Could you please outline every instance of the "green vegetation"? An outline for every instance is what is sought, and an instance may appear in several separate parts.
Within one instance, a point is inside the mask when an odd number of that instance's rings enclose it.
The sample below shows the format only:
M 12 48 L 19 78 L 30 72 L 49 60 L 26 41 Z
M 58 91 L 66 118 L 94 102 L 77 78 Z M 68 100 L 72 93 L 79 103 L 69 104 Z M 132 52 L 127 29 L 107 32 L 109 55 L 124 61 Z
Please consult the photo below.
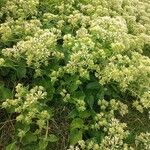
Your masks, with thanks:
M 103 150 L 150 150 L 150 57 L 150 0 L 0 0 L 0 149 L 3 150 Z

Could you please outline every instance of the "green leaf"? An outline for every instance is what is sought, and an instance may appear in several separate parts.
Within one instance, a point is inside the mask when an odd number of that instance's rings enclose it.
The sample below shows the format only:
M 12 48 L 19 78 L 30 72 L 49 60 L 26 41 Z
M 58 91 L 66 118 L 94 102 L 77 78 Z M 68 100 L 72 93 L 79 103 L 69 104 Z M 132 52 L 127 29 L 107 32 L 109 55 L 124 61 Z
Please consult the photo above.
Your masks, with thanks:
M 7 99 L 12 97 L 12 95 L 11 91 L 7 88 L 6 88 L 2 85 L 1 87 L 0 85 L 0 90 L 1 96 L 0 94 L 0 99 Z
M 78 111 L 75 109 L 74 109 L 68 114 L 68 118 L 76 118 L 74 117 L 78 116 Z
M 16 69 L 17 75 L 17 77 L 21 79 L 22 78 L 26 76 L 26 67 L 22 66 L 20 66 Z
M 89 93 L 89 95 L 88 93 L 85 99 L 85 100 L 92 110 L 93 107 L 94 101 L 94 96 L 93 95 Z
M 70 143 L 71 145 L 75 145 L 78 141 L 82 140 L 82 131 L 77 129 L 74 129 L 76 130 L 72 130 L 70 133 L 70 134 L 69 138 L 70 136 L 69 140 L 70 138 Z
M 101 142 L 105 135 L 102 131 L 95 131 L 91 130 L 93 131 L 89 131 L 89 133 L 91 136 L 96 138 L 98 142 Z
M 48 144 L 48 141 L 44 139 L 41 139 L 39 142 L 39 150 L 45 150 Z
M 76 91 L 78 92 L 74 92 L 74 97 L 77 99 L 84 100 L 85 96 L 84 92 L 82 91 Z
M 14 142 L 10 144 L 6 147 L 6 150 L 17 150 L 16 143 L 17 142 Z
M 84 125 L 84 124 L 83 120 L 79 118 L 75 118 L 72 122 L 70 128 L 71 126 L 71 130 L 79 128 L 79 129 L 83 127 Z
M 53 135 L 55 134 L 50 134 L 47 138 L 46 140 L 50 142 L 57 142 L 58 140 L 57 136 Z
M 105 93 L 104 88 L 101 88 L 99 92 L 96 94 L 96 98 L 99 99 L 104 99 L 104 95 Z
M 70 85 L 69 89 L 72 93 L 73 92 L 78 89 L 79 85 L 78 85 L 75 83 L 72 84 L 71 82 Z
M 22 148 L 21 146 L 21 150 L 38 150 L 39 149 L 39 145 L 35 142 L 33 143 L 28 145 L 24 145 Z
M 19 128 L 20 129 L 26 132 L 26 133 L 29 132 L 30 128 L 30 126 L 20 122 L 16 122 L 15 127 L 15 128 L 17 132 Z
M 86 89 L 99 89 L 100 88 L 100 84 L 97 82 L 90 82 L 92 83 L 88 83 L 86 87 Z
M 31 132 L 27 133 L 26 134 L 23 138 L 22 140 L 24 145 L 29 144 L 33 142 L 37 141 L 37 136 L 35 135 Z
M 80 112 L 79 115 L 80 118 L 87 118 L 91 116 L 92 112 L 87 110 Z
M 10 72 L 10 68 L 1 68 L 0 72 L 1 76 L 7 76 Z

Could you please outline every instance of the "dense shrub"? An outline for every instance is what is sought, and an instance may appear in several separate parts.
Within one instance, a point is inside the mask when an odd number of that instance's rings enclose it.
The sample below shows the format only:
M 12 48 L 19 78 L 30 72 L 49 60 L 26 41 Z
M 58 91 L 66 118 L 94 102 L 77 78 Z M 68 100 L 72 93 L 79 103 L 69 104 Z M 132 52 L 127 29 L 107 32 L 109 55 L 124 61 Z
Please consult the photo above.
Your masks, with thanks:
M 15 120 L 13 124 L 15 128 L 7 147 L 7 150 L 29 150 L 33 149 L 38 150 L 52 149 L 50 142 L 55 142 L 61 139 L 50 129 L 51 123 L 55 120 L 56 109 L 66 107 L 68 115 L 65 117 L 69 123 L 69 135 L 68 150 L 86 149 L 99 150 L 128 150 L 141 149 L 146 150 L 150 149 L 150 132 L 143 132 L 136 134 L 132 143 L 128 140 L 131 135 L 128 125 L 120 120 L 124 116 L 129 113 L 129 107 L 146 115 L 150 107 L 150 61 L 149 57 L 150 41 L 150 0 L 47 0 L 0 0 L 0 6 L 0 90 L 1 108 L 9 113 Z

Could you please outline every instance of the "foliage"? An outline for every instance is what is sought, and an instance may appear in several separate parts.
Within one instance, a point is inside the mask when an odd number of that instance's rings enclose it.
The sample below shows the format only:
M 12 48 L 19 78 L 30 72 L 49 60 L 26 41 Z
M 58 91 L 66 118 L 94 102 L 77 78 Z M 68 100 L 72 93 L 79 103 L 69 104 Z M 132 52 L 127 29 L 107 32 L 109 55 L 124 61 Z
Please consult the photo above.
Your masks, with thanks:
M 128 140 L 131 134 L 127 124 L 119 119 L 129 113 L 128 107 L 133 107 L 141 113 L 149 112 L 150 106 L 150 60 L 148 51 L 150 48 L 150 0 L 48 0 L 0 0 L 0 90 L 1 108 L 14 116 L 15 120 L 14 125 L 15 131 L 12 137 L 11 143 L 8 143 L 6 149 L 11 150 L 21 149 L 22 150 L 34 149 L 39 150 L 51 149 L 51 142 L 57 142 L 60 137 L 50 130 L 51 122 L 55 121 L 56 108 L 68 107 L 68 116 L 66 116 L 69 123 L 69 137 L 68 150 L 86 149 L 101 150 L 119 150 L 150 149 L 150 137 L 149 132 L 136 134 L 133 139 L 133 143 L 129 143 Z

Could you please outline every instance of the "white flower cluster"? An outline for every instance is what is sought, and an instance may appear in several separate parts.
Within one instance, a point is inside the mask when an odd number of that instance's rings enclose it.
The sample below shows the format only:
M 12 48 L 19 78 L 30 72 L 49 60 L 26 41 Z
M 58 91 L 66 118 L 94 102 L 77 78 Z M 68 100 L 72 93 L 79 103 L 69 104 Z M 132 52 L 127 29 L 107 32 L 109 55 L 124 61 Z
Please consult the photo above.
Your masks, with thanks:
M 126 90 L 127 89 L 139 94 L 140 96 L 142 93 L 142 89 L 145 88 L 149 89 L 149 85 L 150 81 L 148 77 L 150 73 L 150 62 L 149 58 L 140 54 L 136 52 L 132 53 L 131 54 L 131 58 L 125 55 L 125 56 L 119 54 L 110 58 L 110 61 L 104 69 L 105 70 L 99 71 L 99 73 L 100 83 L 103 84 L 113 81 L 115 81 L 119 83 L 120 87 L 122 90 Z M 139 88 L 137 90 L 135 86 L 134 88 L 135 83 L 139 84 Z
M 78 111 L 82 111 L 86 110 L 85 103 L 85 101 L 80 99 L 77 99 L 76 102 L 76 107 Z
M 103 99 L 104 100 L 100 100 L 99 99 L 98 104 L 100 107 L 101 112 L 96 115 L 95 118 L 96 123 L 90 127 L 92 127 L 92 129 L 102 129 L 103 127 L 104 131 L 107 131 L 107 128 L 110 123 L 108 122 L 112 119 L 110 118 L 114 118 L 115 116 L 115 111 L 118 111 L 122 116 L 128 113 L 128 106 L 125 104 L 124 104 L 121 102 L 114 99 L 110 100 L 109 102 Z
M 108 135 L 104 137 L 100 145 L 101 149 L 103 148 L 104 149 L 117 149 L 115 150 L 119 149 L 118 150 L 122 148 L 123 149 L 125 149 L 125 146 L 127 150 L 128 146 L 127 144 L 124 144 L 123 140 L 128 136 L 129 132 L 124 130 L 127 127 L 125 123 L 121 123 L 116 119 L 112 119 L 109 125 L 108 130 Z
M 133 106 L 140 112 L 142 113 L 144 110 L 144 108 L 149 109 L 150 107 L 150 91 L 146 92 L 144 92 L 144 93 L 140 98 L 140 100 L 137 100 L 133 102 Z
M 37 7 L 39 4 L 39 0 L 30 0 L 26 1 L 22 0 L 7 0 L 5 5 L 0 9 L 2 9 L 2 13 L 7 15 L 7 17 L 13 17 L 17 19 L 20 18 L 18 19 L 23 19 L 33 15 L 36 15 L 37 13 Z
M 39 29 L 40 31 L 41 24 L 39 20 L 37 19 L 33 19 L 28 21 L 16 20 L 15 20 L 11 18 L 7 20 L 7 22 L 0 24 L 0 31 L 1 37 L 0 39 L 2 43 L 7 45 L 9 41 L 10 42 L 17 42 L 21 40 L 26 38 L 28 36 L 33 36 Z M 17 39 L 14 38 L 18 37 L 17 38 Z
M 56 35 L 48 30 L 39 30 L 34 37 L 29 37 L 29 39 L 25 41 L 21 41 L 17 43 L 17 45 L 12 48 L 7 48 L 2 50 L 3 55 L 8 57 L 12 57 L 16 59 L 19 59 L 23 57 L 26 61 L 28 66 L 33 66 L 33 67 L 38 69 L 43 64 L 47 65 L 48 63 L 49 57 L 53 55 L 52 54 L 54 50 L 56 42 Z
M 64 103 L 65 102 L 68 102 L 70 98 L 70 94 L 68 93 L 67 92 L 64 88 L 60 93 L 60 94 L 63 98 Z
M 126 126 L 127 128 L 126 124 L 122 123 L 120 123 L 117 119 L 113 118 L 112 118 L 108 126 L 108 135 L 104 136 L 101 142 L 102 143 L 97 143 L 97 142 L 93 140 L 87 141 L 78 141 L 78 145 L 80 146 L 69 146 L 71 147 L 67 150 L 80 150 L 80 147 L 83 150 L 87 150 L 85 149 L 92 150 L 121 150 L 119 149 L 128 150 L 135 150 L 132 147 L 124 143 L 124 141 L 127 137 L 129 133 L 128 131 L 125 131 Z
M 149 150 L 150 148 L 150 133 L 146 132 L 147 133 L 140 133 L 140 135 L 136 136 L 136 141 L 135 142 L 137 147 L 139 147 L 141 149 Z
M 45 127 L 46 126 L 45 124 L 47 120 L 49 120 L 52 114 L 47 110 L 44 108 L 46 108 L 44 104 L 44 99 L 46 99 L 47 93 L 42 86 L 36 86 L 29 91 L 28 90 L 28 89 L 21 84 L 18 84 L 16 87 L 16 92 L 15 99 L 8 99 L 4 102 L 2 103 L 2 107 L 5 108 L 10 109 L 14 109 L 14 112 L 18 113 L 18 117 L 17 115 L 16 120 L 17 122 L 21 122 L 28 125 L 32 124 L 33 119 L 36 119 L 36 123 L 39 127 L 41 129 Z M 18 136 L 21 136 L 23 131 L 21 133 L 20 131 Z
M 5 60 L 2 58 L 0 58 L 0 67 L 5 65 Z

